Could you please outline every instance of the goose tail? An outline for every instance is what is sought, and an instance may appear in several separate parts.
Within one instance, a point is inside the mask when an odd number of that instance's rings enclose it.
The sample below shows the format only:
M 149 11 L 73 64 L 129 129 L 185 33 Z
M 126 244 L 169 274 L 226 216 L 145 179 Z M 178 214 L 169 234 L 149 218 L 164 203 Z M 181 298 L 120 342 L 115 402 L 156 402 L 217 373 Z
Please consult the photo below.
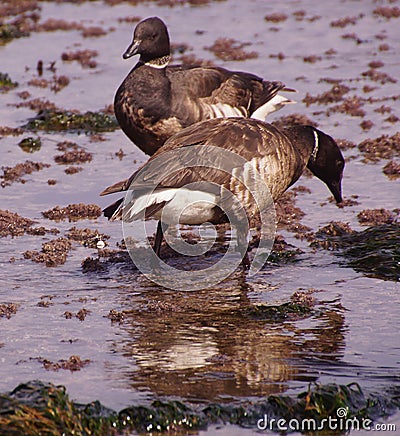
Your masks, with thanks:
M 263 121 L 266 121 L 266 119 L 270 113 L 277 111 L 281 109 L 285 106 L 289 104 L 294 104 L 297 102 L 294 100 L 292 100 L 280 94 L 276 94 L 274 97 L 255 110 L 251 115 L 251 118 L 256 119 Z M 283 91 L 296 92 L 296 91 L 289 88 L 287 89 L 283 89 Z

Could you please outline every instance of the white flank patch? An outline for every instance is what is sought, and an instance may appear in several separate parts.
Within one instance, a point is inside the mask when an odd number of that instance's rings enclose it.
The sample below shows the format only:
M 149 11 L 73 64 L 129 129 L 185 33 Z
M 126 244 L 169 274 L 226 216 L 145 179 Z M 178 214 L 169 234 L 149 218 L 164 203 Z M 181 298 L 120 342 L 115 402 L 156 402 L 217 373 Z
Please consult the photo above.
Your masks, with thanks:
M 252 113 L 251 118 L 260 120 L 265 121 L 267 116 L 271 113 L 281 109 L 284 105 L 296 103 L 296 102 L 278 94 Z
M 129 191 L 126 198 L 123 212 L 123 216 L 124 220 L 131 221 L 141 219 L 144 217 L 144 213 L 147 208 L 153 205 L 158 204 L 163 202 L 167 202 L 171 201 L 174 197 L 176 189 L 165 189 L 167 190 L 154 191 L 150 194 L 141 196 L 137 198 L 132 198 L 133 191 Z
M 133 220 L 143 219 L 145 209 L 149 206 L 166 202 L 165 207 L 153 215 L 154 219 L 162 220 L 165 223 L 170 225 L 179 224 L 201 224 L 212 219 L 213 215 L 213 209 L 217 202 L 216 196 L 210 193 L 182 188 L 173 188 L 164 190 L 154 191 L 153 193 L 139 197 L 132 202 L 127 199 L 124 209 L 124 219 L 128 221 Z
M 246 111 L 242 106 L 241 108 L 233 107 L 230 105 L 223 103 L 219 103 L 215 104 L 211 104 L 210 107 L 215 116 L 215 118 L 238 117 L 242 117 L 246 115 Z

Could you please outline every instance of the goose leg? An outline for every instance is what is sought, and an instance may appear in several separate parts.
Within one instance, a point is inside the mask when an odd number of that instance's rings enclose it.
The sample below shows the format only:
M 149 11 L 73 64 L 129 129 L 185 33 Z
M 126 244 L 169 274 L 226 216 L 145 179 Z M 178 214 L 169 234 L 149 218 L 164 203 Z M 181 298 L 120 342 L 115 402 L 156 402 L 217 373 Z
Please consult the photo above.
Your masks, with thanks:
M 241 262 L 241 264 L 243 268 L 245 271 L 250 269 L 250 262 L 248 254 L 248 253 L 247 249 L 246 252 Z
M 164 229 L 162 224 L 160 220 L 157 226 L 157 229 L 153 247 L 153 250 L 156 255 L 151 257 L 151 267 L 154 269 L 158 269 L 160 266 L 159 262 L 160 258 L 160 254 L 161 246 L 163 239 L 164 235 L 164 231 L 166 231 L 168 227 L 166 224 Z
M 242 257 L 242 259 L 241 264 L 244 270 L 248 270 L 250 267 L 250 262 L 248 254 L 248 249 L 247 232 L 245 233 L 241 232 L 238 228 L 237 231 L 238 250 Z
M 160 253 L 162 241 L 163 239 L 164 233 L 161 221 L 158 221 L 157 229 L 153 247 L 153 249 L 157 257 L 160 257 Z

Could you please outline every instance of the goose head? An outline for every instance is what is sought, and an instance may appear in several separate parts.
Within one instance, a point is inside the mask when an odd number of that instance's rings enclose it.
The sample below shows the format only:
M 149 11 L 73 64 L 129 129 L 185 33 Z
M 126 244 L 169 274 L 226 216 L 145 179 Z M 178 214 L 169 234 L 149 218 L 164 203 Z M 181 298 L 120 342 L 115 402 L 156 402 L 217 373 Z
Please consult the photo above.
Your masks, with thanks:
M 159 17 L 150 17 L 138 23 L 134 31 L 133 40 L 124 53 L 122 58 L 127 59 L 137 54 L 140 54 L 140 62 L 145 63 L 150 62 L 158 59 L 169 58 L 170 52 L 170 42 L 167 28 L 164 22 Z
M 307 164 L 307 166 L 313 174 L 325 183 L 333 195 L 337 203 L 342 203 L 342 180 L 345 161 L 343 156 L 337 144 L 332 137 L 313 127 L 308 127 L 312 130 L 314 141 L 314 146 Z

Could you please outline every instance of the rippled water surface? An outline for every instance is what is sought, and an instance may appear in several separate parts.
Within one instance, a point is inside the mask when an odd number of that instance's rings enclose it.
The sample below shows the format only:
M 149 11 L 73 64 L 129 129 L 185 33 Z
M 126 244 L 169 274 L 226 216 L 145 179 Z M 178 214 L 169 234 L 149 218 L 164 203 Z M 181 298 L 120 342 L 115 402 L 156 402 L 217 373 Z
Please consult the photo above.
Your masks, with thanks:
M 355 381 L 367 392 L 384 392 L 399 384 L 399 283 L 373 278 L 340 265 L 332 251 L 314 250 L 288 232 L 281 231 L 287 241 L 304 251 L 296 263 L 270 264 L 252 279 L 239 271 L 215 288 L 193 292 L 168 291 L 151 283 L 127 262 L 117 263 L 100 272 L 83 273 L 81 263 L 87 256 L 97 257 L 96 250 L 74 244 L 64 265 L 50 268 L 23 258 L 25 250 L 40 250 L 41 244 L 54 235 L 0 238 L 0 303 L 17 303 L 16 315 L 0 318 L 0 392 L 9 391 L 21 382 L 37 379 L 65 385 L 72 399 L 83 402 L 99 399 L 104 405 L 118 410 L 130 404 L 157 398 L 178 398 L 195 402 L 238 402 L 278 393 L 291 394 L 305 390 L 310 382 L 347 384 Z M 344 0 L 336 3 L 305 0 L 277 2 L 230 0 L 195 6 L 161 6 L 149 1 L 134 6 L 126 3 L 110 6 L 100 1 L 79 4 L 40 2 L 42 21 L 56 17 L 106 29 L 105 36 L 84 38 L 79 31 L 36 32 L 0 47 L 0 69 L 20 85 L 14 90 L 0 94 L 0 126 L 21 127 L 35 112 L 12 105 L 21 101 L 17 93 L 28 90 L 33 98 L 49 99 L 60 108 L 97 111 L 112 103 L 115 90 L 133 64 L 120 56 L 131 40 L 133 24 L 119 20 L 125 17 L 158 15 L 168 23 L 172 43 L 189 45 L 188 53 L 233 69 L 253 72 L 266 78 L 280 80 L 299 91 L 295 96 L 298 103 L 270 116 L 272 120 L 291 113 L 304 113 L 331 135 L 358 144 L 365 139 L 398 132 L 399 122 L 385 121 L 390 114 L 400 117 L 399 82 L 380 83 L 362 75 L 373 60 L 383 64 L 379 71 L 400 80 L 400 18 L 387 19 L 372 12 L 379 6 L 397 5 L 384 2 Z M 96 229 L 111 236 L 108 242 L 113 249 L 122 238 L 121 224 L 100 219 L 55 223 L 42 217 L 41 212 L 56 206 L 84 202 L 106 206 L 111 199 L 97 196 L 104 188 L 129 174 L 147 159 L 119 130 L 103 134 L 104 141 L 97 141 L 84 134 L 38 132 L 43 144 L 40 150 L 27 155 L 17 144 L 26 135 L 0 137 L 1 166 L 13 166 L 26 160 L 50 163 L 49 167 L 25 177 L 26 182 L 0 188 L 1 207 L 33 220 L 48 228 L 57 227 L 62 235 L 73 226 Z M 356 149 L 348 149 L 343 187 L 345 199 L 356 195 L 358 204 L 339 208 L 327 201 L 329 193 L 319 180 L 303 177 L 298 183 L 312 190 L 298 195 L 296 205 L 306 212 L 302 222 L 314 231 L 331 221 L 347 222 L 355 230 L 362 229 L 356 217 L 362 209 L 399 208 L 399 180 L 391 180 L 381 172 L 386 160 L 365 164 Z M 348 94 L 385 99 L 363 105 L 364 118 L 338 112 L 326 115 L 327 105 L 301 103 L 307 93 L 314 96 L 329 90 L 332 85 L 321 78 L 339 79 L 352 90 Z M 313 289 L 317 305 L 312 316 L 281 321 L 261 321 L 244 315 L 246 309 L 264 302 L 275 306 L 288 301 L 294 292 Z M 75 175 L 64 174 L 65 167 L 54 162 L 57 142 L 72 140 L 93 154 L 93 160 Z M 222 36 L 251 44 L 244 49 L 258 52 L 257 58 L 240 61 L 220 61 L 206 48 Z M 58 93 L 27 83 L 37 77 L 36 64 L 41 59 L 45 67 L 55 60 L 56 74 L 69 76 L 71 83 Z M 59 361 L 75 354 L 91 363 L 76 372 L 46 370 L 37 358 Z M 81 49 L 98 50 L 97 68 L 83 69 L 75 62 L 62 62 L 61 53 Z M 111 322 L 107 316 L 112 309 L 124 313 L 123 322 Z M 274 13 L 286 14 L 287 20 L 272 23 L 263 18 Z M 352 16 L 354 22 L 342 27 L 331 25 L 332 21 Z M 89 311 L 84 319 L 66 318 L 65 311 L 75 314 L 82 309 Z M 374 122 L 369 131 L 359 125 L 364 119 Z M 45 69 L 42 76 L 50 80 L 53 73 Z M 384 104 L 392 112 L 375 111 Z M 114 154 L 122 149 L 125 155 L 121 160 Z M 306 56 L 315 56 L 315 62 L 304 62 Z M 375 88 L 367 94 L 363 90 L 365 85 Z M 49 178 L 58 182 L 49 186 Z

